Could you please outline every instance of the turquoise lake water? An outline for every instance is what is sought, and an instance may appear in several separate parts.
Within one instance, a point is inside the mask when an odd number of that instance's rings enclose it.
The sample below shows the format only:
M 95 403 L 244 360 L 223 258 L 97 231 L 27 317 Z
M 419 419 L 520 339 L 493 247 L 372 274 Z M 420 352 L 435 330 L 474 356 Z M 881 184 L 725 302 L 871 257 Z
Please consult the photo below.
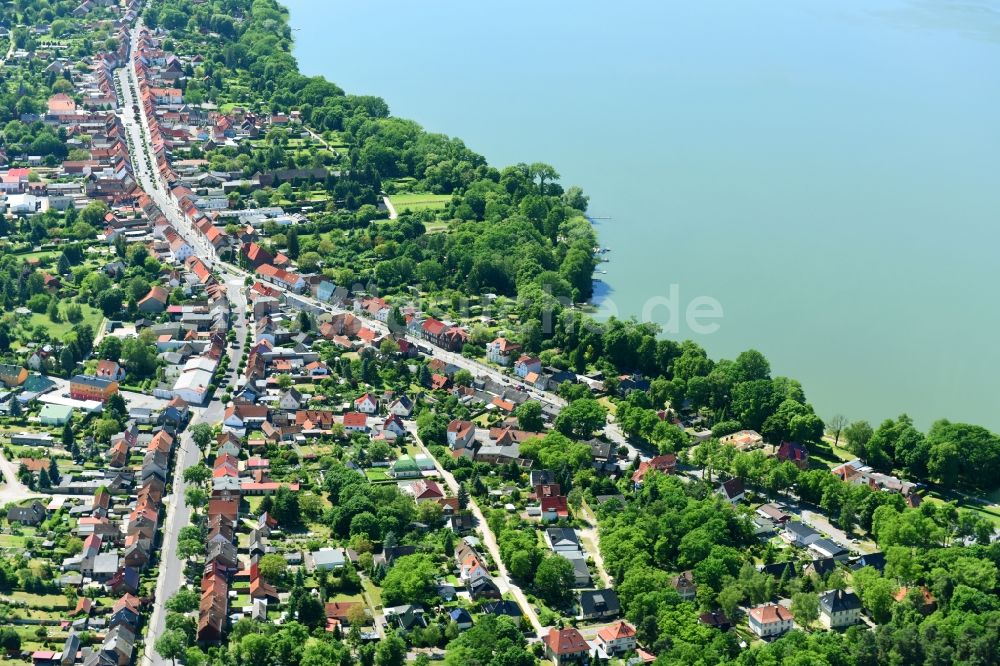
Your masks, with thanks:
M 907 411 L 924 427 L 939 416 L 1000 428 L 1000 124 L 1000 5 L 974 2 L 807 1 L 589 2 L 511 0 L 491 3 L 450 0 L 360 2 L 284 0 L 291 10 L 298 61 L 306 74 L 322 74 L 350 92 L 383 96 L 395 114 L 416 120 L 430 130 L 458 136 L 496 165 L 544 160 L 557 168 L 564 184 L 580 184 L 590 195 L 602 245 L 611 249 L 600 289 L 603 310 L 639 317 L 650 299 L 677 289 L 682 309 L 695 297 L 712 297 L 724 310 L 716 333 L 697 336 L 682 321 L 676 337 L 693 337 L 718 358 L 756 347 L 770 358 L 774 373 L 798 377 L 824 419 L 835 413 L 876 421 Z

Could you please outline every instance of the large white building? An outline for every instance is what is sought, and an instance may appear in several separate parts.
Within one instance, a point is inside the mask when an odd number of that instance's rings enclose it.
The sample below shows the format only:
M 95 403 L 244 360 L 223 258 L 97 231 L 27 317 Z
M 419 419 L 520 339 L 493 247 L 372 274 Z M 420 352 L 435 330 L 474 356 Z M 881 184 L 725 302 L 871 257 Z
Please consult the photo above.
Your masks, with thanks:
M 843 590 L 831 590 L 820 595 L 820 622 L 828 629 L 835 629 L 854 625 L 860 621 L 861 609 L 860 600 L 854 592 Z
M 748 615 L 749 628 L 761 638 L 780 635 L 792 629 L 794 625 L 794 620 L 790 611 L 785 607 L 774 604 L 767 604 L 750 609 Z

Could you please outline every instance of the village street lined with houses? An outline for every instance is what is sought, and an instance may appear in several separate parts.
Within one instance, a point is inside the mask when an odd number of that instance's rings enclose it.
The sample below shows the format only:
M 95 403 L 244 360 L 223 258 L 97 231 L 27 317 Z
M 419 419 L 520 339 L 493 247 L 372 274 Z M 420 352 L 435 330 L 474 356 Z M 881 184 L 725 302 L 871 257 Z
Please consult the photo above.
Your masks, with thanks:
M 924 436 L 904 416 L 879 426 L 818 418 L 797 381 L 772 375 L 768 361 L 756 350 L 716 362 L 694 343 L 668 340 L 643 322 L 588 320 L 584 307 L 600 250 L 586 213 L 587 199 L 543 163 L 495 169 L 462 145 L 391 117 L 379 98 L 357 97 L 294 71 L 286 14 L 271 0 L 85 1 L 53 18 L 21 6 L 0 9 L 0 39 L 12 39 L 4 72 L 20 82 L 0 148 L 0 297 L 9 313 L 0 319 L 0 650 L 18 666 L 196 666 L 444 663 L 555 664 L 736 663 L 828 641 L 901 655 L 908 641 L 894 623 L 988 610 L 997 585 L 995 507 L 977 470 L 948 455 L 991 447 L 990 434 L 948 422 Z

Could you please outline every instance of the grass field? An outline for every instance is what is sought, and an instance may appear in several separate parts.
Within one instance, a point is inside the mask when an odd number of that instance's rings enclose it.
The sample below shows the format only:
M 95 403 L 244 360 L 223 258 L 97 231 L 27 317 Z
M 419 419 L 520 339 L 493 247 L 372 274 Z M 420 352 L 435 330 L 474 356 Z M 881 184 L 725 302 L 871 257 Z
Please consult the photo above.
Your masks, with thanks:
M 33 313 L 29 318 L 20 320 L 22 325 L 28 328 L 32 328 L 38 325 L 44 326 L 52 339 L 61 339 L 64 335 L 72 330 L 74 324 L 64 320 L 57 323 L 51 321 L 47 315 L 43 313 Z M 86 304 L 80 304 L 83 317 L 81 323 L 89 324 L 96 333 L 104 315 L 98 310 Z
M 389 481 L 390 479 L 385 468 L 369 468 L 364 470 L 366 478 L 371 482 L 382 482 Z
M 445 208 L 451 199 L 451 195 L 427 194 L 399 194 L 391 195 L 389 198 L 399 214 L 408 209 L 414 212 L 425 210 L 439 210 Z

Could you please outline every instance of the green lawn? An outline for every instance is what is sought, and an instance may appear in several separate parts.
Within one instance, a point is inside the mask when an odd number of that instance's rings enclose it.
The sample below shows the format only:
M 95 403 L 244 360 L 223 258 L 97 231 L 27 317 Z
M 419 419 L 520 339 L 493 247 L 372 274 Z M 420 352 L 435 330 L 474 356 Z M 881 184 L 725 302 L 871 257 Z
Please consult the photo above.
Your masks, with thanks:
M 395 194 L 388 197 L 399 214 L 408 209 L 415 212 L 425 210 L 437 210 L 445 208 L 451 199 L 451 195 L 421 194 Z
M 390 480 L 390 478 L 387 473 L 387 468 L 369 468 L 365 470 L 365 474 L 368 480 L 373 483 L 378 482 L 384 482 Z
M 362 579 L 364 589 L 372 604 L 374 604 L 376 608 L 380 608 L 382 605 L 381 590 L 365 575 Z
M 59 339 L 72 330 L 73 324 L 64 320 L 57 323 L 51 321 L 47 315 L 43 313 L 34 313 L 25 320 L 21 320 L 22 325 L 32 328 L 38 325 L 44 326 L 52 338 Z M 86 304 L 79 304 L 83 315 L 82 323 L 89 324 L 96 333 L 103 318 L 103 314 L 98 310 Z

